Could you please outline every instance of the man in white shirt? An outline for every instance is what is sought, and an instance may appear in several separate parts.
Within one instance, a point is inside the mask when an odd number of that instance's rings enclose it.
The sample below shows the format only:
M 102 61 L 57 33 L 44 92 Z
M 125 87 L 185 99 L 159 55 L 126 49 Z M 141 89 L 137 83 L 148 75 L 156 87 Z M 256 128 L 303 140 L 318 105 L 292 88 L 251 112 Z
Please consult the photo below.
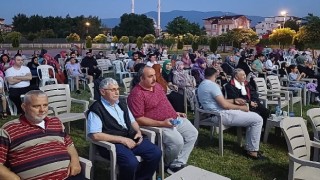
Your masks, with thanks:
M 16 105 L 18 114 L 23 112 L 22 108 L 21 107 L 21 100 L 20 96 L 34 89 L 39 89 L 34 87 L 30 87 L 30 81 L 32 78 L 31 72 L 29 68 L 25 66 L 23 66 L 23 58 L 19 55 L 15 57 L 15 64 L 11 67 L 5 71 L 5 77 L 9 85 L 9 97 L 13 102 Z

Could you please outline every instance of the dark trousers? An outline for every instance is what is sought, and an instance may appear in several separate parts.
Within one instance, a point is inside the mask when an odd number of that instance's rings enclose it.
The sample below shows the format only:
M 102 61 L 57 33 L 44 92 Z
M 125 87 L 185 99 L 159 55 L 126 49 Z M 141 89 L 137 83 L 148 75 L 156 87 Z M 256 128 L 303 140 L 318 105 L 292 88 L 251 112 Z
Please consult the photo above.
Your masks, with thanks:
M 66 179 L 67 180 L 84 180 L 85 178 L 85 176 L 83 174 L 79 173 L 79 174 L 75 176 L 71 176 Z
M 162 154 L 161 150 L 154 144 L 149 141 L 148 139 L 144 138 L 141 144 L 132 149 L 130 149 L 122 144 L 115 144 L 116 148 L 117 164 L 119 167 L 119 180 L 151 180 L 154 173 L 158 167 L 159 162 L 161 158 Z M 109 153 L 107 150 L 99 148 L 100 155 L 105 158 L 109 158 Z M 135 156 L 140 156 L 143 160 L 140 164 Z
M 255 112 L 260 115 L 263 119 L 263 127 L 265 127 L 267 120 L 270 115 L 270 110 L 264 107 L 261 103 L 257 103 L 258 105 L 258 106 L 254 108 L 252 107 L 250 107 L 250 111 Z
M 17 88 L 9 88 L 9 97 L 12 102 L 16 105 L 17 109 L 17 113 L 20 114 L 24 111 L 22 109 L 21 106 L 22 102 L 20 96 L 25 94 L 31 90 L 38 90 L 39 88 L 35 86 L 27 86 L 29 87 Z
M 95 79 L 99 78 L 101 74 L 101 70 L 97 68 L 92 68 L 94 69 L 88 69 L 88 75 L 94 76 L 92 77 Z

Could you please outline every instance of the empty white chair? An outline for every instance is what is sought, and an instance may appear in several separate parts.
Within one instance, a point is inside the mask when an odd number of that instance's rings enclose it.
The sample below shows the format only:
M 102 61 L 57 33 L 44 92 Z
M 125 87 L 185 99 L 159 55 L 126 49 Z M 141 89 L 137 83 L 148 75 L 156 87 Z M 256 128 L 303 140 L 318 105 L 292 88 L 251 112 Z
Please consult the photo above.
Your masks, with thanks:
M 54 82 L 55 84 L 59 84 L 57 83 L 57 79 L 55 77 L 55 72 L 53 67 L 49 65 L 41 65 L 37 67 L 37 70 L 38 76 L 40 80 L 39 86 L 45 86 L 47 82 L 48 83 Z M 53 76 L 51 79 L 50 75 L 50 71 L 52 72 L 52 76 Z

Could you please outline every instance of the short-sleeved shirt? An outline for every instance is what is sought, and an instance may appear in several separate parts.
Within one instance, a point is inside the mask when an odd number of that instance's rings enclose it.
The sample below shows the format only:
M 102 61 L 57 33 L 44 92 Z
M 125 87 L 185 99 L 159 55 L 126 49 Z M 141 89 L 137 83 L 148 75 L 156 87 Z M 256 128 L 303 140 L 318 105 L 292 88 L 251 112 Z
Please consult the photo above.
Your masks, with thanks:
M 106 100 L 102 97 L 101 96 L 101 101 L 103 105 L 110 114 L 110 115 L 116 119 L 118 124 L 127 129 L 124 118 L 124 113 L 121 109 L 118 104 L 120 102 L 118 102 L 113 106 Z M 99 116 L 93 112 L 90 112 L 88 116 L 88 124 L 87 126 L 88 134 L 97 133 L 101 133 L 102 131 L 102 126 L 103 128 L 102 122 Z M 135 120 L 129 108 L 128 110 L 129 116 L 131 123 L 135 122 Z
M 263 65 L 261 61 L 258 59 L 256 60 L 254 60 L 252 64 L 255 65 L 255 69 L 259 72 L 262 72 Z
M 78 63 L 73 64 L 71 63 L 67 63 L 66 68 L 68 70 L 70 70 L 72 76 L 75 76 L 80 75 L 80 64 Z
M 25 66 L 21 66 L 21 68 L 20 69 L 16 69 L 13 67 L 11 67 L 5 71 L 5 75 L 7 79 L 9 77 L 22 76 L 26 76 L 27 74 L 31 74 L 31 72 L 29 68 Z M 9 87 L 12 88 L 21 88 L 30 86 L 30 81 L 28 80 L 24 81 L 22 81 L 18 83 L 14 84 L 9 84 Z
M 218 103 L 215 98 L 218 96 L 223 96 L 222 92 L 219 86 L 215 83 L 210 80 L 204 79 L 199 86 L 197 91 L 199 103 L 201 104 L 202 108 L 206 110 L 219 111 L 224 110 Z
M 132 113 L 135 118 L 146 117 L 155 120 L 160 121 L 164 121 L 165 119 L 172 118 L 174 119 L 178 117 L 177 116 L 176 112 L 170 103 L 166 96 L 162 87 L 158 83 L 153 87 L 153 91 L 152 91 L 145 89 L 138 84 L 133 88 L 128 97 L 128 105 Z
M 73 143 L 69 135 L 64 132 L 64 126 L 58 118 L 51 117 L 53 118 L 46 117 L 44 120 L 44 128 L 37 125 L 33 125 L 23 116 L 19 117 L 21 118 L 5 123 L 0 130 L 0 164 L 2 164 L 9 168 L 13 172 L 23 179 L 33 180 L 37 179 L 66 179 L 68 176 L 68 168 L 70 161 L 70 156 L 67 150 L 68 146 L 73 146 Z

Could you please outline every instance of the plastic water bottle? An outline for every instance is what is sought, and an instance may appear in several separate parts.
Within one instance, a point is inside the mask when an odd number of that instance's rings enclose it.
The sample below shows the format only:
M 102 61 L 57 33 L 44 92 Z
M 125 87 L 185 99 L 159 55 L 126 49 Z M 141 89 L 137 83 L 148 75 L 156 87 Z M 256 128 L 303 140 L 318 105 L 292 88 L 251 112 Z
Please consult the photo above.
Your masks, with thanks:
M 276 112 L 275 113 L 278 118 L 279 115 L 280 117 L 282 112 L 280 106 L 276 106 Z

